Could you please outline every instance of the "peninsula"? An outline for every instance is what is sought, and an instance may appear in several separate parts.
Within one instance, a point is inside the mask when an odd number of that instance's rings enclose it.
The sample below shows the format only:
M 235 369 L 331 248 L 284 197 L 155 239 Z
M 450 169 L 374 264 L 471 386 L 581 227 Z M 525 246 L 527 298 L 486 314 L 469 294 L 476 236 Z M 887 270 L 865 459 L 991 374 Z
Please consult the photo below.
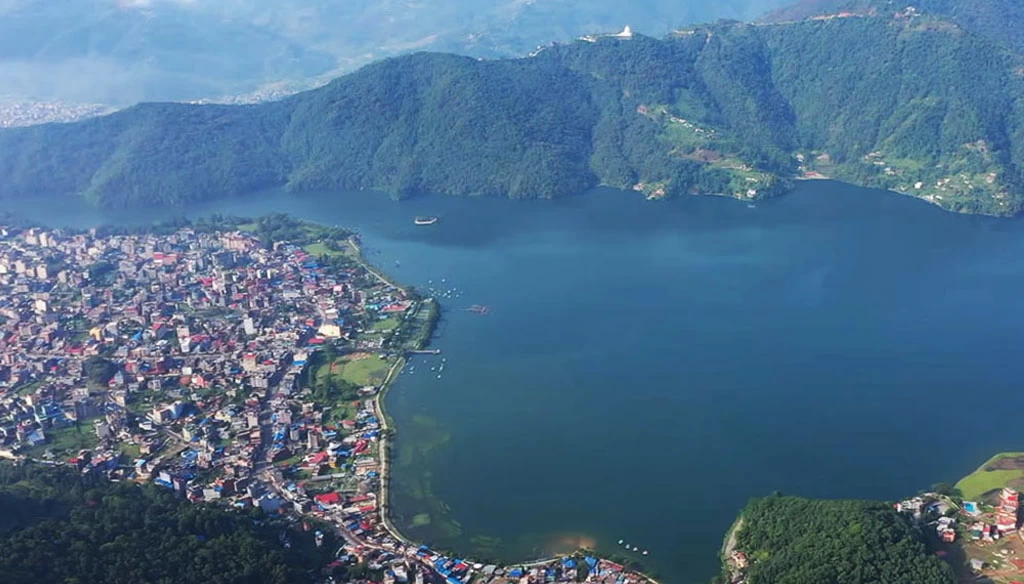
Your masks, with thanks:
M 730 584 L 787 581 L 811 582 L 862 581 L 933 583 L 980 581 L 1007 584 L 1024 580 L 1024 532 L 1021 528 L 1019 491 L 1024 485 L 1024 453 L 1010 452 L 997 454 L 954 485 L 936 484 L 932 490 L 890 505 L 881 502 L 811 500 L 777 495 L 751 501 L 728 533 L 722 550 L 723 570 L 717 581 Z
M 352 579 L 352 572 L 377 574 L 377 582 L 509 583 L 531 581 L 638 583 L 649 580 L 626 566 L 586 553 L 504 567 L 462 559 L 407 540 L 388 519 L 389 438 L 393 432 L 380 400 L 409 353 L 423 352 L 439 315 L 438 304 L 392 282 L 364 261 L 353 232 L 303 223 L 281 215 L 252 220 L 216 218 L 154 232 L 99 228 L 82 234 L 59 230 L 0 228 L 0 349 L 0 456 L 21 465 L 62 467 L 79 475 L 119 482 L 152 483 L 192 503 L 258 512 L 262 518 L 295 518 L 308 527 L 287 538 L 340 544 L 322 573 Z

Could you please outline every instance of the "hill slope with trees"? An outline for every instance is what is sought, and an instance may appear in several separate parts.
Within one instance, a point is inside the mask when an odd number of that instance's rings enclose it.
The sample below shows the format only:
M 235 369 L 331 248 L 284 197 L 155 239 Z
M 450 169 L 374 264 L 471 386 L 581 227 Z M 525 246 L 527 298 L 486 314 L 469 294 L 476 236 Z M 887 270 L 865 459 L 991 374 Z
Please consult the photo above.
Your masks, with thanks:
M 1019 33 L 1021 24 L 1024 20 L 1024 5 L 1016 0 L 802 0 L 794 4 L 770 12 L 759 20 L 764 23 L 782 23 L 849 12 L 862 15 L 880 15 L 888 17 L 911 8 L 918 14 L 938 16 L 988 40 L 1017 52 L 1024 52 L 1024 38 Z
M 700 193 L 755 199 L 780 194 L 802 173 L 820 173 L 858 184 L 897 190 L 957 211 L 1011 216 L 1024 209 L 1024 64 L 1020 55 L 937 14 L 889 13 L 755 26 L 728 22 L 678 32 L 663 39 L 602 37 L 548 48 L 530 58 L 486 61 L 440 54 L 420 54 L 377 62 L 321 88 L 275 103 L 241 107 L 147 104 L 86 122 L 0 131 L 0 196 L 17 197 L 82 195 L 99 205 L 178 204 L 281 186 L 295 190 L 382 190 L 399 197 L 428 192 L 461 195 L 500 195 L 521 198 L 566 196 L 599 184 L 642 191 L 653 197 Z
M 881 582 L 888 584 L 954 584 L 956 580 L 952 569 L 940 559 L 928 553 L 921 534 L 912 527 L 908 519 L 898 514 L 891 506 L 877 502 L 812 500 L 793 497 L 774 496 L 752 501 L 742 513 L 742 526 L 736 536 L 736 549 L 746 554 L 750 562 L 746 577 L 749 584 L 785 583 L 792 584 L 855 584 Z M 720 581 L 729 582 L 724 574 Z
M 287 528 L 272 525 L 257 513 L 232 512 L 179 501 L 170 492 L 151 486 L 120 485 L 66 471 L 0 465 L 0 573 L 5 584 L 56 582 L 83 584 L 135 584 L 143 582 L 185 584 L 293 584 L 317 581 L 315 569 L 330 561 L 331 547 L 315 548 L 311 533 L 290 533 L 295 545 L 285 550 L 278 538 Z

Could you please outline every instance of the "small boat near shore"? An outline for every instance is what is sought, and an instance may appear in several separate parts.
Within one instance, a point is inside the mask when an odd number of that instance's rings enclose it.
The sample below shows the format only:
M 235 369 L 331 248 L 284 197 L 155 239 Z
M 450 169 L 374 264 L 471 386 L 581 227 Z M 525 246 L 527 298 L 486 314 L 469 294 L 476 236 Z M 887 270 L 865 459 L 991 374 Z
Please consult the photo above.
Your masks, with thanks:
M 438 217 L 434 216 L 417 216 L 414 220 L 414 225 L 425 226 L 432 225 L 438 222 Z

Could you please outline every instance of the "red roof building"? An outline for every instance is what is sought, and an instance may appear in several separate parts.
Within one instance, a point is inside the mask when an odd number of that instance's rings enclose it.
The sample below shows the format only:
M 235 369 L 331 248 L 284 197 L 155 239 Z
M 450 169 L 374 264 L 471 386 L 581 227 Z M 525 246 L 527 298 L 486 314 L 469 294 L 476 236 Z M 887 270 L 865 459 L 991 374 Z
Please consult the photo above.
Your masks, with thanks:
M 314 496 L 314 499 L 316 502 L 326 506 L 333 506 L 341 504 L 341 498 L 339 494 L 335 492 L 320 494 Z
M 313 466 L 317 466 L 328 461 L 329 455 L 327 452 L 318 452 L 309 461 L 308 465 Z

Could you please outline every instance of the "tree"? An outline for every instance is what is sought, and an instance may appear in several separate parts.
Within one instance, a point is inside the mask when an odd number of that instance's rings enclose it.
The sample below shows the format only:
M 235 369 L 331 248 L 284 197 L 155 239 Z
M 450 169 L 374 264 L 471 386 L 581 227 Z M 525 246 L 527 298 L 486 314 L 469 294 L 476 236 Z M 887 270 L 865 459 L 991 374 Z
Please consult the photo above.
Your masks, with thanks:
M 773 496 L 751 501 L 742 513 L 744 525 L 737 535 L 737 547 L 753 560 L 748 571 L 748 581 L 752 584 L 783 582 L 795 584 L 855 584 L 881 582 L 896 584 L 952 584 L 957 581 L 951 568 L 928 551 L 921 535 L 906 519 L 885 502 L 812 500 L 793 497 Z
M 328 563 L 333 541 L 317 549 L 310 534 L 297 531 L 289 532 L 292 549 L 281 549 L 276 536 L 290 527 L 260 516 L 259 526 L 248 516 L 218 508 L 190 504 L 157 487 L 109 483 L 101 479 L 64 470 L 0 465 L 0 570 L 5 584 L 25 584 L 41 582 L 77 582 L 81 584 L 127 584 L 141 582 L 195 584 L 214 582 L 226 584 L 312 584 L 309 567 Z
M 954 486 L 944 482 L 940 482 L 932 485 L 932 492 L 942 495 L 952 497 L 962 497 L 962 492 Z
M 86 376 L 90 384 L 94 386 L 106 386 L 118 371 L 118 367 L 114 362 L 99 356 L 93 356 L 86 360 L 83 365 Z

